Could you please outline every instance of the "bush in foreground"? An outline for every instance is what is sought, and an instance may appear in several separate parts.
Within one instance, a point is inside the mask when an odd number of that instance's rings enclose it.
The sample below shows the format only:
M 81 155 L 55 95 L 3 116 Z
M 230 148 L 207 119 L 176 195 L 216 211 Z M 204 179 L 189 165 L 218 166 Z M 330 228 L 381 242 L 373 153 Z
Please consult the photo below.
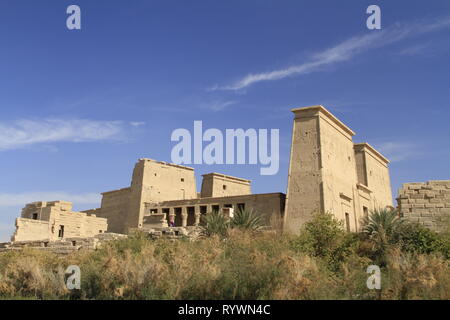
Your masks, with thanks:
M 369 275 L 365 272 L 370 264 L 378 264 L 378 256 L 373 253 L 379 249 L 376 236 L 372 237 L 367 233 L 358 235 L 346 232 L 342 227 L 342 223 L 329 214 L 317 213 L 305 224 L 299 236 L 259 232 L 255 233 L 252 227 L 230 228 L 215 216 L 210 222 L 226 227 L 223 234 L 220 227 L 215 228 L 218 232 L 194 242 L 186 240 L 173 241 L 166 239 L 150 240 L 144 233 L 138 232 L 127 238 L 106 243 L 100 249 L 93 251 L 79 251 L 66 256 L 28 249 L 0 254 L 0 299 L 214 299 L 429 299 L 450 299 L 450 278 L 448 254 L 448 234 L 438 234 L 416 225 L 402 224 L 391 230 L 385 222 L 381 224 L 384 230 L 390 230 L 384 241 L 390 245 L 383 253 L 382 278 L 382 291 L 369 290 L 365 284 Z M 81 290 L 66 290 L 64 272 L 69 265 L 78 265 L 81 270 Z M 249 214 L 240 225 L 251 226 Z M 383 230 L 377 227 L 372 230 Z
M 332 270 L 338 270 L 341 265 L 354 251 L 357 240 L 356 235 L 345 231 L 342 222 L 334 218 L 333 214 L 327 213 L 315 213 L 310 221 L 304 224 L 300 234 L 293 242 L 294 248 L 311 256 L 323 259 Z
M 339 252 L 338 246 L 346 247 L 344 238 L 337 247 L 324 237 L 324 244 L 330 248 L 316 252 L 313 244 L 309 253 L 292 245 L 298 241 L 298 237 L 293 236 L 246 232 L 236 229 L 231 229 L 226 239 L 216 236 L 193 242 L 181 240 L 174 242 L 166 239 L 152 240 L 137 234 L 132 237 L 112 242 L 95 251 L 80 251 L 64 257 L 53 254 L 30 250 L 0 254 L 0 298 L 43 299 L 377 299 L 380 293 L 366 288 L 367 273 L 365 268 L 373 262 L 368 258 L 351 253 L 339 262 L 333 261 L 340 268 L 329 268 L 331 252 Z M 381 299 L 450 299 L 449 261 L 438 255 L 407 252 L 398 249 L 389 253 L 386 267 L 382 268 L 382 284 Z M 68 291 L 64 284 L 64 271 L 68 265 L 78 265 L 81 270 L 81 290 Z M 344 235 L 336 231 L 338 238 Z
M 249 209 L 239 209 L 230 220 L 224 215 L 216 211 L 211 212 L 202 217 L 203 221 L 202 222 L 205 232 L 208 236 L 217 235 L 221 237 L 226 237 L 228 234 L 230 229 L 236 228 L 241 230 L 252 231 L 257 231 L 261 229 L 263 224 L 260 214 L 259 216 L 256 211 Z

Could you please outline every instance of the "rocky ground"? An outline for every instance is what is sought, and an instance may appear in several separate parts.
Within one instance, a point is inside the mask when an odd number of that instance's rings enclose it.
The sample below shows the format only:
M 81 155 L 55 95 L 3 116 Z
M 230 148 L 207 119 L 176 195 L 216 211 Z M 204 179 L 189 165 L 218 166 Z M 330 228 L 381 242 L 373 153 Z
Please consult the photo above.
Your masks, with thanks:
M 23 241 L 0 243 L 0 252 L 6 252 L 14 250 L 22 250 L 25 248 L 30 248 L 54 252 L 60 254 L 68 254 L 74 251 L 85 249 L 95 250 L 97 248 L 104 242 L 110 241 L 127 237 L 127 235 L 112 233 L 103 233 L 89 238 L 67 238 L 56 241 L 43 240 L 35 241 Z M 149 235 L 148 236 L 152 239 L 157 239 L 162 237 L 175 240 L 185 238 L 193 241 L 202 236 L 202 227 L 166 227 L 164 228 L 158 228 L 143 230 L 139 231 Z

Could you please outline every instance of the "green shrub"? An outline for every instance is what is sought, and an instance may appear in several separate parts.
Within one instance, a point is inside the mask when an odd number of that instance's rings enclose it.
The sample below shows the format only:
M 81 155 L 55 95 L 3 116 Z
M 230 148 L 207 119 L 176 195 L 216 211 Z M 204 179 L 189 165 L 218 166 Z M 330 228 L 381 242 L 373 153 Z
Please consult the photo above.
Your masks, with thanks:
M 450 276 L 448 258 L 448 233 L 436 233 L 417 225 L 401 224 L 385 234 L 389 234 L 389 249 L 385 254 L 385 265 L 381 266 L 382 280 L 382 291 L 376 291 L 367 289 L 367 266 L 379 263 L 371 257 L 375 241 L 367 233 L 355 234 L 344 231 L 342 223 L 329 214 L 319 213 L 314 215 L 312 220 L 304 225 L 299 236 L 260 232 L 247 232 L 248 228 L 230 227 L 223 215 L 211 214 L 206 217 L 206 226 L 211 234 L 221 234 L 192 241 L 165 239 L 150 240 L 144 233 L 135 233 L 127 238 L 104 243 L 96 250 L 81 250 L 63 256 L 43 251 L 28 249 L 21 251 L 0 253 L 0 299 L 214 299 L 422 299 L 450 299 Z M 81 270 L 81 290 L 70 291 L 65 288 L 65 270 L 70 265 L 78 265 Z
M 373 250 L 376 263 L 383 265 L 386 263 L 386 255 L 395 243 L 395 236 L 403 222 L 399 217 L 397 210 L 387 209 L 376 209 L 363 219 L 362 223 L 363 227 L 363 233 L 373 246 Z
M 209 236 L 213 235 L 217 235 L 222 237 L 226 236 L 228 232 L 229 222 L 225 216 L 216 211 L 212 211 L 214 212 L 207 213 L 203 218 L 202 224 L 204 225 L 205 234 Z
M 297 239 L 293 242 L 294 248 L 315 257 L 323 258 L 332 270 L 338 270 L 341 263 L 345 261 L 348 256 L 351 255 L 354 249 L 357 239 L 356 235 L 344 231 L 342 222 L 334 218 L 333 214 L 327 213 L 317 213 L 313 215 L 312 220 L 304 224 L 300 234 Z
M 440 234 L 427 228 L 420 224 L 410 223 L 403 223 L 398 229 L 393 237 L 393 241 L 401 246 L 404 251 L 428 254 L 433 253 L 442 253 L 448 260 L 449 256 L 449 242 L 445 238 L 445 234 Z
M 233 218 L 231 220 L 231 227 L 233 228 L 237 228 L 245 230 L 256 231 L 260 229 L 261 229 L 262 225 L 263 225 L 261 217 L 253 210 L 245 209 L 240 209 L 235 213 Z

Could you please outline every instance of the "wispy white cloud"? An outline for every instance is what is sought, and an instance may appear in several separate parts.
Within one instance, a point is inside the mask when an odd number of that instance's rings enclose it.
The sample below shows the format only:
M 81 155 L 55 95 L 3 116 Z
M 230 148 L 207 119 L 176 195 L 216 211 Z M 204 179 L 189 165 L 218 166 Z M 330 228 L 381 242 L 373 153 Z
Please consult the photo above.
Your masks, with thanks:
M 64 192 L 53 192 L 40 192 L 18 193 L 17 194 L 11 193 L 0 193 L 0 207 L 13 206 L 23 206 L 29 203 L 39 201 L 55 201 L 59 200 L 72 202 L 76 205 L 96 205 L 100 203 L 100 194 L 93 193 L 75 194 L 68 193 Z
M 381 143 L 376 145 L 377 149 L 384 155 L 392 162 L 398 162 L 406 160 L 420 155 L 420 148 L 415 144 L 409 142 L 392 141 L 388 142 Z
M 279 80 L 287 77 L 306 74 L 320 71 L 335 64 L 349 60 L 362 53 L 372 49 L 383 47 L 387 45 L 401 41 L 401 40 L 436 31 L 450 27 L 450 16 L 432 21 L 403 24 L 396 24 L 390 27 L 385 28 L 380 31 L 373 31 L 361 36 L 356 36 L 344 41 L 337 45 L 320 52 L 313 55 L 304 63 L 277 70 L 266 72 L 250 74 L 242 78 L 230 85 L 220 86 L 216 85 L 210 88 L 209 91 L 222 90 L 240 90 L 259 82 Z
M 36 144 L 44 144 L 60 142 L 91 142 L 109 140 L 122 140 L 126 134 L 127 125 L 120 121 L 97 121 L 85 119 L 65 119 L 50 118 L 46 119 L 23 119 L 7 123 L 0 123 L 0 151 L 21 148 Z
M 404 48 L 398 52 L 399 55 L 406 56 L 415 56 L 424 53 L 425 51 L 430 45 L 431 44 L 428 43 L 424 44 L 420 44 L 414 45 Z
M 209 105 L 209 108 L 213 111 L 221 111 L 228 107 L 229 106 L 233 105 L 237 103 L 237 101 L 215 101 Z
M 146 122 L 140 121 L 136 121 L 134 122 L 130 122 L 130 124 L 131 126 L 136 127 L 145 126 L 146 124 Z

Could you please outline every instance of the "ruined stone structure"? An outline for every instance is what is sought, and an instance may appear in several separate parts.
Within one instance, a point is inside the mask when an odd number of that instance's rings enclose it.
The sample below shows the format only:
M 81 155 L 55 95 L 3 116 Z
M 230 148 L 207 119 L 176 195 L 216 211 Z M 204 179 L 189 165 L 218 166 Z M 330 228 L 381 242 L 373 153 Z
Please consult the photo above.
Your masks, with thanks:
M 144 221 L 143 226 L 146 228 L 151 228 L 159 226 L 165 226 L 171 215 L 174 216 L 175 226 L 190 226 L 199 225 L 201 216 L 213 211 L 221 212 L 222 208 L 233 208 L 235 211 L 246 208 L 251 209 L 260 214 L 265 225 L 279 230 L 282 226 L 282 219 L 284 211 L 285 195 L 282 193 L 270 193 L 266 194 L 261 194 L 221 197 L 212 197 L 187 200 L 174 200 L 157 203 L 150 203 L 146 204 L 148 214 L 144 216 Z
M 50 241 L 61 240 L 65 238 L 84 237 L 92 237 L 107 230 L 107 219 L 95 217 L 95 214 L 91 214 L 80 212 L 72 212 L 72 202 L 55 201 L 53 202 L 37 202 L 26 205 L 22 211 L 21 217 L 16 219 L 16 231 L 12 237 L 12 241 L 22 241 L 45 240 Z
M 441 180 L 439 181 L 430 181 L 422 183 L 405 183 L 399 191 L 399 195 L 397 199 L 399 212 L 402 217 L 407 220 L 415 223 L 419 223 L 434 230 L 439 231 L 444 224 L 450 220 L 450 180 Z
M 249 180 L 218 173 L 204 174 L 201 189 L 198 193 L 193 168 L 149 159 L 140 159 L 134 167 L 130 187 L 102 193 L 101 208 L 72 213 L 70 203 L 62 202 L 37 203 L 27 206 L 18 221 L 14 240 L 39 240 L 43 237 L 59 239 L 62 225 L 64 236 L 88 236 L 105 231 L 124 234 L 135 229 L 153 230 L 168 227 L 168 221 L 175 221 L 175 227 L 187 227 L 200 225 L 201 215 L 214 211 L 222 212 L 224 208 L 233 208 L 235 212 L 243 208 L 252 209 L 260 214 L 265 225 L 276 230 L 282 229 L 295 233 L 299 232 L 302 224 L 309 220 L 314 211 L 329 211 L 344 222 L 348 230 L 355 231 L 359 229 L 360 219 L 371 210 L 392 205 L 388 160 L 367 143 L 356 144 L 351 140 L 355 133 L 321 105 L 291 110 L 295 113 L 288 181 L 287 199 L 284 193 L 252 194 Z
M 289 171 L 285 221 L 284 228 L 291 232 L 299 232 L 301 226 L 311 218 L 311 214 L 315 212 L 329 212 L 345 223 L 347 229 L 351 231 L 359 231 L 361 218 L 372 210 L 392 205 L 391 186 L 387 159 L 367 143 L 355 144 L 352 139 L 355 133 L 321 105 L 291 110 L 295 116 L 293 130 Z
M 16 241 L 5 243 L 0 243 L 0 253 L 4 252 L 21 250 L 24 248 L 31 248 L 37 250 L 47 251 L 59 254 L 68 254 L 80 250 L 91 250 L 99 248 L 103 244 L 114 240 L 126 238 L 128 235 L 109 233 L 100 233 L 94 236 L 84 237 L 66 237 L 56 240 L 45 239 L 37 240 Z
M 197 193 L 195 187 L 194 169 L 188 167 L 156 161 L 148 159 L 140 159 L 134 169 L 130 187 L 102 193 L 102 197 L 101 208 L 93 210 L 86 211 L 108 219 L 108 232 L 127 233 L 130 228 L 141 228 L 144 215 L 145 203 L 162 201 L 167 200 L 192 199 L 197 198 Z
M 263 216 L 265 223 L 275 228 L 281 228 L 285 197 L 283 193 L 260 194 L 251 194 L 251 181 L 218 173 L 211 173 L 203 175 L 201 192 L 197 193 L 195 177 L 193 168 L 149 159 L 140 159 L 134 168 L 131 187 L 103 193 L 101 208 L 87 211 L 108 219 L 108 232 L 127 233 L 130 229 L 143 228 L 167 227 L 171 217 L 175 222 L 175 227 L 195 226 L 199 225 L 201 215 L 214 211 L 219 211 L 223 208 L 231 207 L 237 210 L 241 208 L 252 208 Z

